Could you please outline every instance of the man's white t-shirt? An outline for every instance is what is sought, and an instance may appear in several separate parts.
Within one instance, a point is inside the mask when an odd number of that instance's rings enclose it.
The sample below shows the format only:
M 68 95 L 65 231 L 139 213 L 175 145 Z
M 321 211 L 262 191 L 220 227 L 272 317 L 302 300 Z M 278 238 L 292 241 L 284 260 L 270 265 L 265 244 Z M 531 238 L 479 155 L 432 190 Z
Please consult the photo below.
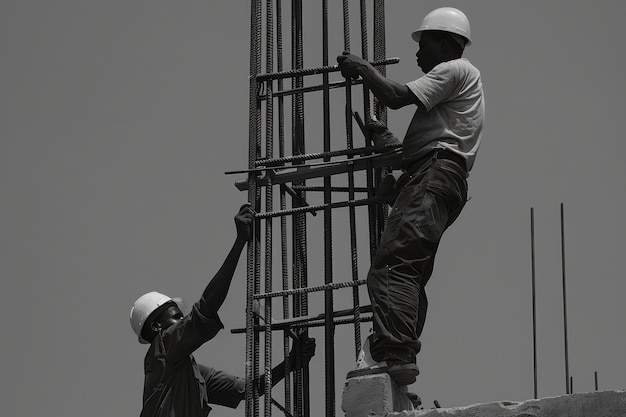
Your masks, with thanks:
M 465 57 L 437 64 L 430 72 L 406 85 L 426 107 L 427 112 L 417 110 L 409 126 L 403 141 L 402 167 L 406 167 L 437 149 L 449 150 L 463 157 L 468 171 L 472 169 L 481 140 L 484 117 L 484 99 L 480 72 Z

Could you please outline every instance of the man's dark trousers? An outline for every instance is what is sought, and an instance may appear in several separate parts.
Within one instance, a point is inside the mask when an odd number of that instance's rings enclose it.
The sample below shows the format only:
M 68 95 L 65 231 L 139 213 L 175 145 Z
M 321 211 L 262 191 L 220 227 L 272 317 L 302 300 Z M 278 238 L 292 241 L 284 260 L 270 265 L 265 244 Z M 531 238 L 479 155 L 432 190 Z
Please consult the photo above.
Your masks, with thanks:
M 424 326 L 428 302 L 424 288 L 432 273 L 435 256 L 442 234 L 458 217 L 467 200 L 467 172 L 460 164 L 448 159 L 430 158 L 418 167 L 410 167 L 399 179 L 396 186 L 397 195 L 375 254 L 367 278 L 368 290 L 373 309 L 373 334 L 370 338 L 370 348 L 373 359 L 377 361 L 388 360 L 404 363 L 415 363 L 421 344 L 419 339 Z

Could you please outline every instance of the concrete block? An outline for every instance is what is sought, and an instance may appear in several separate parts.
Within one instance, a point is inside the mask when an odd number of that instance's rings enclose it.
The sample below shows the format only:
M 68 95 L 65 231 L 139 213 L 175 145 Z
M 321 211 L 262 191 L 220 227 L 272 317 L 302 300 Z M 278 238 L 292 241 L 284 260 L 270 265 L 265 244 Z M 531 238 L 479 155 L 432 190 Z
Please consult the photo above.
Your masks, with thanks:
M 472 405 L 465 407 L 407 411 L 396 413 L 383 412 L 375 415 L 390 417 L 516 417 L 615 417 L 626 416 L 626 391 L 599 391 L 601 392 L 579 393 L 557 397 L 545 398 L 520 402 L 513 402 L 507 401 Z M 365 417 L 366 413 L 359 416 Z
M 346 417 L 366 417 L 370 415 L 385 415 L 392 412 L 397 412 L 405 410 L 412 410 L 413 406 L 407 395 L 407 386 L 401 387 L 394 383 L 388 374 L 383 373 L 379 374 L 350 378 L 347 379 L 344 386 L 342 398 L 342 408 L 345 413 Z

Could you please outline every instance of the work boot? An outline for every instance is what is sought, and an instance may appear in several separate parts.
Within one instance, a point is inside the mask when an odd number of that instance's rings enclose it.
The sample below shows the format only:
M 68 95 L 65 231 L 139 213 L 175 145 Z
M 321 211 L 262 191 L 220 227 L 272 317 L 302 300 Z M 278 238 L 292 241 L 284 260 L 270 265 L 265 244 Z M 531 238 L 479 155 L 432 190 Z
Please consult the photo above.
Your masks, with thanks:
M 408 397 L 412 404 L 415 410 L 420 409 L 421 409 L 422 401 L 421 403 L 421 398 L 415 393 L 410 392 L 406 392 L 407 397 Z
M 357 360 L 356 369 L 348 372 L 347 378 L 383 373 L 389 374 L 396 384 L 400 386 L 405 386 L 414 383 L 419 372 L 418 366 L 414 363 L 409 363 L 397 360 L 381 361 L 374 360 L 370 351 L 370 335 L 364 343 Z
M 412 363 L 395 363 L 392 361 L 380 361 L 366 367 L 353 370 L 347 373 L 347 378 L 351 378 L 356 377 L 383 373 L 387 373 L 394 381 L 397 385 L 402 386 L 410 385 L 416 381 L 417 375 L 419 375 L 419 370 L 416 364 Z

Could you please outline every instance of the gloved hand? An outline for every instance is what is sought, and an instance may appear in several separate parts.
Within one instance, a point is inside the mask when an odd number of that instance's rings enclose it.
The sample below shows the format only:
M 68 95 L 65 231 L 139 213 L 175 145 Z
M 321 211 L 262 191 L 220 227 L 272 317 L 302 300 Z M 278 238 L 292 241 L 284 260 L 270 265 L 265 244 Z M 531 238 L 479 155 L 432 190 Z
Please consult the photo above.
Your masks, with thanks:
M 386 152 L 402 144 L 385 125 L 379 121 L 375 120 L 368 122 L 365 126 L 365 133 L 372 141 L 374 147 L 374 151 L 380 153 Z

